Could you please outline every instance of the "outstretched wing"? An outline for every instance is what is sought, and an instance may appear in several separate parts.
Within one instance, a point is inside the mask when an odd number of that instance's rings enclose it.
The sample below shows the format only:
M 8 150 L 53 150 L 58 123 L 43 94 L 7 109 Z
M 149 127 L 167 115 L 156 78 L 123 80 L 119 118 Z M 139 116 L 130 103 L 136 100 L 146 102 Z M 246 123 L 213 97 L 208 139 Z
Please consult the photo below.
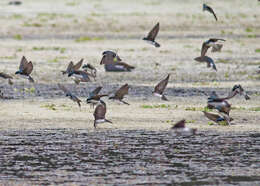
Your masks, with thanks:
M 70 73 L 72 68 L 73 68 L 73 62 L 71 61 L 67 67 L 65 74 L 66 73 Z
M 158 83 L 155 87 L 155 91 L 154 92 L 161 94 L 163 93 L 168 83 L 169 78 L 170 74 L 168 74 L 166 78 Z
M 204 57 L 206 55 L 207 51 L 210 47 L 207 42 L 203 42 L 201 50 L 201 57 Z
M 24 69 L 26 74 L 29 75 L 30 75 L 33 69 L 33 65 L 31 61 L 28 63 L 27 64 L 25 69 Z
M 73 70 L 75 71 L 80 69 L 79 68 L 82 66 L 83 60 L 82 58 L 80 61 L 73 66 Z
M 209 12 L 213 14 L 217 22 L 217 20 L 218 20 L 216 15 L 212 8 L 208 6 L 209 10 Z
M 12 79 L 13 77 L 5 73 L 1 72 L 0 73 L 0 77 L 7 79 Z
M 148 34 L 147 38 L 152 41 L 154 41 L 159 31 L 159 21 Z
M 216 122 L 220 119 L 218 118 L 221 118 L 219 115 L 210 113 L 203 111 L 204 115 L 209 119 L 215 122 Z
M 90 95 L 91 97 L 96 95 L 101 91 L 102 87 L 100 86 L 96 88 L 91 92 L 90 91 Z
M 130 85 L 126 84 L 122 86 L 116 91 L 115 96 L 116 97 L 120 99 L 124 99 L 123 98 L 127 93 L 128 95 L 129 86 Z
M 26 60 L 25 56 L 23 56 L 20 62 L 19 70 L 23 71 L 26 67 L 26 66 L 28 63 L 27 58 Z

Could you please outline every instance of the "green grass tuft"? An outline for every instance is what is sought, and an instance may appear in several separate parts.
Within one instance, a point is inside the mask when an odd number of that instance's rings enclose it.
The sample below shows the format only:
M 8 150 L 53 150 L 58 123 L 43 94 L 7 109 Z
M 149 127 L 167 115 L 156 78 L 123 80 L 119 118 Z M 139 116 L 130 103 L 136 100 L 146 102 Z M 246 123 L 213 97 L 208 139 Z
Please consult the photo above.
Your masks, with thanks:
M 93 37 L 83 36 L 78 38 L 74 41 L 77 42 L 81 42 L 96 41 L 103 40 L 103 38 L 97 37 Z

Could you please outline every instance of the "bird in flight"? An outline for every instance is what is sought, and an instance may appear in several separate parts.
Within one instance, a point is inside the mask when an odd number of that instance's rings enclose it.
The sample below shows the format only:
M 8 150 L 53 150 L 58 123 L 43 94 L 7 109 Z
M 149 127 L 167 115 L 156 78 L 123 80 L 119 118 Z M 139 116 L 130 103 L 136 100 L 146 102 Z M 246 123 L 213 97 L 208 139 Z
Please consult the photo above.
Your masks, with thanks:
M 180 121 L 176 123 L 175 123 L 173 127 L 171 127 L 171 131 L 172 130 L 178 135 L 192 135 L 196 134 L 197 129 L 191 128 L 186 127 L 185 125 L 186 121 L 184 119 Z
M 160 44 L 155 41 L 155 39 L 159 31 L 159 21 L 152 29 L 148 34 L 147 37 L 145 37 L 142 39 L 150 43 L 156 47 L 160 47 Z
M 168 101 L 168 100 L 163 93 L 167 85 L 169 80 L 170 74 L 168 74 L 166 78 L 159 82 L 155 87 L 153 93 L 153 95 L 160 97 L 162 100 Z
M 65 96 L 70 98 L 70 99 L 78 104 L 79 108 L 81 108 L 81 100 L 76 96 L 71 93 L 71 91 L 70 91 L 63 85 L 58 83 L 58 87 L 65 93 Z
M 14 73 L 21 76 L 20 77 L 24 78 L 29 80 L 29 82 L 34 83 L 34 80 L 30 75 L 33 69 L 33 65 L 31 61 L 29 63 L 27 60 L 25 57 L 26 56 L 23 56 L 20 62 L 19 70 Z
M 100 103 L 96 106 L 93 116 L 94 114 L 94 128 L 98 127 L 97 126 L 97 124 L 103 123 L 105 122 L 112 123 L 111 121 L 106 119 L 105 117 L 106 113 L 106 103 L 104 101 L 100 100 Z
M 130 104 L 124 101 L 123 100 L 124 96 L 128 94 L 129 86 L 128 84 L 125 84 L 119 88 L 115 93 L 114 96 L 109 97 L 109 99 L 117 100 L 125 104 L 130 105 Z

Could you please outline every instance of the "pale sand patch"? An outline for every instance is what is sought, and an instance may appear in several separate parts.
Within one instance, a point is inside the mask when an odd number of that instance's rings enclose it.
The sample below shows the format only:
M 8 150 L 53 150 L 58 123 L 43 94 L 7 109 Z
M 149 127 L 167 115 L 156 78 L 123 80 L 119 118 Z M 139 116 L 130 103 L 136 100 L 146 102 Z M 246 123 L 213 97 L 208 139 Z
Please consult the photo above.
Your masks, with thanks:
M 247 101 L 240 99 L 234 99 L 231 102 L 237 109 L 231 111 L 231 115 L 235 120 L 234 125 L 228 126 L 209 125 L 209 121 L 200 110 L 203 109 L 206 104 L 205 98 L 176 98 L 170 97 L 171 101 L 169 102 L 163 102 L 156 99 L 151 99 L 151 101 L 145 101 L 137 99 L 128 99 L 131 105 L 130 106 L 124 105 L 111 101 L 107 101 L 107 113 L 106 117 L 113 122 L 113 124 L 105 123 L 98 126 L 99 129 L 128 130 L 142 129 L 149 130 L 167 130 L 176 122 L 184 118 L 188 121 L 187 126 L 197 128 L 200 130 L 217 130 L 225 132 L 237 131 L 260 131 L 260 116 L 259 111 L 251 111 L 250 108 L 258 107 L 257 102 L 253 100 Z M 0 120 L 1 124 L 0 129 L 4 130 L 15 129 L 30 129 L 53 128 L 86 129 L 93 130 L 93 115 L 94 109 L 83 103 L 81 110 L 79 110 L 78 106 L 68 99 L 40 100 L 33 99 L 35 100 L 12 101 L 8 101 L 1 102 L 1 116 Z M 191 108 L 195 108 L 197 111 L 191 111 Z M 144 108 L 144 107 L 152 106 L 154 108 Z

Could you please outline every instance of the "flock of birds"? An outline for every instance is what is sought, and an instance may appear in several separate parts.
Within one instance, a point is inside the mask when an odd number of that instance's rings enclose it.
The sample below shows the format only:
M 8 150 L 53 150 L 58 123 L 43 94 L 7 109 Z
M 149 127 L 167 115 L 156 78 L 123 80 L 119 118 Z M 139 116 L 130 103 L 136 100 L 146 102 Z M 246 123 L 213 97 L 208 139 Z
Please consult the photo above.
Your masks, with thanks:
M 219 113 L 212 113 L 203 111 L 204 115 L 209 119 L 219 124 L 219 123 L 223 122 L 228 125 L 234 119 L 230 116 L 231 104 L 226 101 L 239 94 L 244 96 L 246 100 L 251 99 L 244 90 L 241 85 L 235 85 L 227 96 L 222 98 L 218 96 L 216 92 L 213 91 L 208 99 L 207 108 L 216 110 Z M 105 103 L 101 98 L 108 96 L 109 99 L 116 100 L 124 104 L 128 105 L 130 104 L 124 101 L 124 97 L 128 94 L 129 86 L 128 84 L 124 84 L 113 95 L 109 97 L 110 93 L 104 94 L 100 94 L 102 87 L 100 86 L 91 91 L 88 96 L 86 102 L 94 107 L 95 107 L 94 114 L 94 127 L 96 128 L 98 124 L 106 122 L 113 123 L 105 117 L 107 108 Z M 74 64 L 73 62 L 68 63 L 67 70 L 61 71 L 63 75 L 67 75 L 68 77 L 72 77 L 75 83 L 78 84 L 81 82 L 90 82 L 92 78 L 94 81 L 98 73 L 97 72 L 96 68 L 90 64 L 83 65 L 83 58 L 78 63 Z M 123 62 L 117 53 L 113 51 L 103 51 L 100 65 L 105 65 L 105 71 L 132 71 L 135 67 Z M 224 39 L 215 38 L 211 38 L 202 43 L 201 55 L 193 60 L 200 62 L 207 62 L 207 67 L 211 67 L 217 71 L 217 69 L 213 59 L 205 55 L 211 46 L 213 52 L 220 52 L 223 46 Z M 19 70 L 15 74 L 23 78 L 28 79 L 31 84 L 35 82 L 31 74 L 33 70 L 33 65 L 31 61 L 29 61 L 23 56 L 20 63 Z M 165 78 L 158 83 L 154 88 L 153 95 L 160 97 L 163 100 L 168 101 L 164 93 L 170 77 L 169 73 Z M 185 127 L 185 120 L 181 120 L 175 124 L 172 128 L 177 134 L 182 133 L 195 134 L 197 129 L 189 128 Z M 159 31 L 159 23 L 157 23 L 143 40 L 147 41 L 156 47 L 160 47 L 160 44 L 155 39 Z M 58 86 L 65 94 L 65 95 L 75 102 L 81 107 L 81 100 L 63 85 L 58 82 Z M 207 11 L 211 13 L 217 22 L 218 19 L 215 13 L 211 7 L 203 3 L 203 11 Z M 0 77 L 7 79 L 9 84 L 12 85 L 12 76 L 3 72 L 0 72 Z M 5 98 L 2 92 L 0 92 L 0 97 Z

